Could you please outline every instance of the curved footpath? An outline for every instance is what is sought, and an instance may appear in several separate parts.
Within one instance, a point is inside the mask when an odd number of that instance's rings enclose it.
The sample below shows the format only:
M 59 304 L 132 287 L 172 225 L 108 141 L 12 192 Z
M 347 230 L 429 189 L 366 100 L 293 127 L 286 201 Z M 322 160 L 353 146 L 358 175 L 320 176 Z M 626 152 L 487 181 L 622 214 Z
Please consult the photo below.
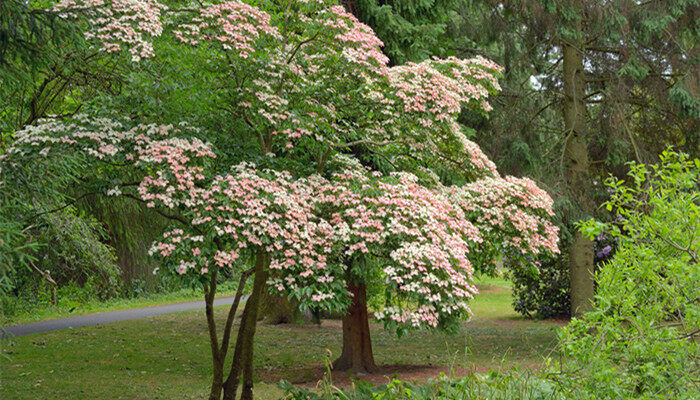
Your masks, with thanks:
M 201 309 L 205 307 L 204 300 L 152 306 L 129 309 L 97 313 L 43 321 L 3 327 L 0 330 L 0 338 L 22 336 L 37 333 L 95 325 L 127 320 L 146 318 L 158 315 Z M 233 303 L 234 296 L 216 298 L 213 306 L 229 305 Z M 246 294 L 241 300 L 241 305 L 247 298 Z

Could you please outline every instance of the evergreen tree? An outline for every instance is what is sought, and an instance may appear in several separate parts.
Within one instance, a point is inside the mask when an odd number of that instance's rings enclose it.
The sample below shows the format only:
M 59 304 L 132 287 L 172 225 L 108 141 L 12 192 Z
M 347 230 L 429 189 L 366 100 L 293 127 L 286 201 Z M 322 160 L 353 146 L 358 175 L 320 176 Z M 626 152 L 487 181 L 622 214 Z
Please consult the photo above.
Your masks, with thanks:
M 465 1 L 460 7 L 460 18 L 449 28 L 449 35 L 455 38 L 455 50 L 458 55 L 484 54 L 505 66 L 504 91 L 494 104 L 498 111 L 490 121 L 468 116 L 472 126 L 490 126 L 490 134 L 480 139 L 489 153 L 509 156 L 494 160 L 510 173 L 533 173 L 559 196 L 564 225 L 572 226 L 577 220 L 598 211 L 594 206 L 598 197 L 606 195 L 595 184 L 610 173 L 620 176 L 626 172 L 626 161 L 651 161 L 668 145 L 675 145 L 692 154 L 697 154 L 699 106 L 698 79 L 698 2 L 693 0 L 637 2 L 622 0 L 609 2 L 593 0 L 555 1 Z M 570 264 L 574 300 L 573 309 L 586 307 L 593 292 L 593 282 L 590 276 L 593 266 L 592 243 L 573 233 Z
M 342 0 L 345 7 L 361 21 L 371 26 L 377 35 L 384 43 L 384 51 L 394 64 L 401 64 L 407 61 L 420 61 L 432 55 L 444 55 L 448 48 L 449 40 L 444 34 L 449 20 L 459 4 L 459 0 Z

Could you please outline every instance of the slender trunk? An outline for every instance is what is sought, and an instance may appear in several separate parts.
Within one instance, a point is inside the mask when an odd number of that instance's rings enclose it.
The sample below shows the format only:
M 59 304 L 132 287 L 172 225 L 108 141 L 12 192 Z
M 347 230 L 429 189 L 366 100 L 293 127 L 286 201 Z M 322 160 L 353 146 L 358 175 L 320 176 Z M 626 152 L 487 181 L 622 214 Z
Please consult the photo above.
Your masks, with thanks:
M 227 354 L 230 340 L 230 335 L 232 328 L 235 315 L 241 300 L 246 281 L 250 275 L 254 272 L 254 268 L 244 271 L 241 275 L 238 287 L 232 304 L 229 311 L 225 325 L 220 350 L 221 358 L 224 360 Z
M 209 287 L 205 289 L 205 311 L 209 333 L 212 354 L 213 374 L 209 400 L 220 400 L 223 387 L 224 366 L 229 343 L 230 333 L 232 329 L 233 321 L 234 317 L 242 296 L 245 282 L 253 271 L 252 269 L 242 272 L 239 284 L 235 297 L 228 314 L 220 347 L 218 342 L 216 325 L 214 315 L 213 305 L 216 292 L 217 281 L 217 276 L 216 272 L 212 273 Z
M 366 286 L 362 283 L 357 282 L 348 278 L 348 289 L 353 296 L 352 303 L 342 320 L 343 332 L 343 347 L 341 355 L 333 364 L 333 370 L 351 371 L 357 373 L 364 373 L 373 371 L 377 369 L 373 356 L 369 327 L 366 294 Z
M 220 353 L 215 320 L 213 310 L 213 303 L 216 292 L 216 287 L 217 273 L 213 272 L 210 279 L 210 284 L 208 288 L 205 287 L 205 311 L 210 340 L 210 344 L 212 356 L 213 375 L 210 393 L 209 400 L 219 400 L 221 394 L 223 378 L 223 360 Z
M 56 281 L 51 277 L 49 270 L 43 271 L 34 264 L 35 263 L 30 262 L 30 264 L 36 272 L 38 272 L 51 287 L 51 301 L 53 306 L 57 306 L 57 298 L 56 293 L 57 293 L 56 289 L 57 285 Z
M 585 102 L 585 88 L 583 58 L 584 46 L 580 37 L 567 37 L 562 42 L 563 60 L 564 106 L 564 120 L 567 137 L 564 152 L 564 171 L 569 194 L 573 202 L 579 206 L 581 217 L 589 216 L 592 211 L 592 206 L 590 196 L 592 186 L 590 178 L 590 165 L 586 139 L 586 126 L 587 112 Z M 576 231 L 570 251 L 569 266 L 570 270 L 571 310 L 572 315 L 578 315 L 591 309 L 591 303 L 594 294 L 593 261 L 593 243 L 580 233 Z M 573 32 L 580 32 L 580 19 L 575 28 Z M 572 4 L 577 4 L 575 0 Z
M 254 270 L 255 277 L 252 291 L 248 299 L 242 316 L 235 347 L 232 366 L 228 376 L 224 384 L 224 400 L 234 400 L 236 396 L 241 375 L 243 375 L 243 386 L 241 399 L 252 399 L 253 381 L 253 348 L 257 319 L 259 301 L 263 292 L 267 287 L 268 268 L 270 261 L 270 257 L 262 249 L 257 252 Z

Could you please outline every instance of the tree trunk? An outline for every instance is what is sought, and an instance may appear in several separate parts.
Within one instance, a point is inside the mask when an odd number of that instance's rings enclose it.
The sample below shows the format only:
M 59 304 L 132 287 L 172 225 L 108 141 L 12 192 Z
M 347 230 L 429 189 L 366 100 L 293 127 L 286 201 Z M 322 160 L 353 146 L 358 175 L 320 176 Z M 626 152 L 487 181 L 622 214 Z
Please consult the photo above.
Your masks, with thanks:
M 343 5 L 345 9 L 359 19 L 359 11 L 356 0 L 341 0 L 339 3 Z
M 333 364 L 333 370 L 350 371 L 356 373 L 364 373 L 371 372 L 377 369 L 373 356 L 369 327 L 366 294 L 366 287 L 364 284 L 348 279 L 348 289 L 353 296 L 352 303 L 342 320 L 343 332 L 343 347 L 341 355 Z
M 259 313 L 258 320 L 259 320 L 267 324 L 275 324 L 296 323 L 302 321 L 302 316 L 297 306 L 285 296 L 273 293 L 266 287 L 262 294 L 260 301 Z
M 591 202 L 590 195 L 592 187 L 590 176 L 590 165 L 586 139 L 586 127 L 587 113 L 585 101 L 585 87 L 583 57 L 584 46 L 579 36 L 565 37 L 562 44 L 563 56 L 564 114 L 565 130 L 567 137 L 565 144 L 564 156 L 565 177 L 569 194 L 574 204 L 578 204 L 581 213 L 579 217 L 585 217 L 591 214 L 593 208 Z M 593 267 L 594 269 L 593 242 L 587 239 L 580 233 L 576 231 L 570 251 L 569 266 L 570 270 L 571 306 L 571 315 L 579 315 L 584 312 L 590 310 L 594 292 Z M 573 31 L 579 33 L 581 28 L 579 19 Z M 571 3 L 576 7 L 576 0 Z
M 213 304 L 216 293 L 217 283 L 217 274 L 215 270 L 210 277 L 210 283 L 208 289 L 205 285 L 205 312 L 210 340 L 210 344 L 212 356 L 212 360 L 213 374 L 209 400 L 219 400 L 221 394 L 223 378 L 223 366 L 224 360 L 222 359 L 218 341 L 216 325 L 214 315 Z
M 265 288 L 261 297 L 258 316 L 258 320 L 268 324 L 309 324 L 313 323 L 320 324 L 320 312 L 314 312 L 310 310 L 301 310 L 297 301 L 289 300 L 286 296 L 270 293 L 269 288 Z
M 267 281 L 269 270 L 270 256 L 260 249 L 256 256 L 254 271 L 254 282 L 252 291 L 246 303 L 241 320 L 235 347 L 232 366 L 224 385 L 224 400 L 235 400 L 241 374 L 243 377 L 242 400 L 252 400 L 253 396 L 253 349 L 258 313 L 259 303 L 262 293 L 267 287 Z

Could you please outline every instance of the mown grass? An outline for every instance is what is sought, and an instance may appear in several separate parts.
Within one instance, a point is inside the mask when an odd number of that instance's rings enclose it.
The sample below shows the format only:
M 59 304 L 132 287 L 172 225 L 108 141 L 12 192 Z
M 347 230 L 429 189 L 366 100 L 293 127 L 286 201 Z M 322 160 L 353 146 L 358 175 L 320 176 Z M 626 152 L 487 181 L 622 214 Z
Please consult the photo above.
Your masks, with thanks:
M 210 357 L 206 327 L 202 310 L 22 337 L 1 341 L 0 399 L 200 399 L 205 397 L 210 377 Z M 538 368 L 555 344 L 557 324 L 552 322 L 523 320 L 511 308 L 509 289 L 498 286 L 482 286 L 483 292 L 473 304 L 474 319 L 464 325 L 464 333 L 452 336 L 426 331 L 408 333 L 401 338 L 372 323 L 373 343 L 377 364 L 422 366 L 435 373 L 452 369 L 459 374 L 517 365 L 527 369 Z M 342 334 L 339 321 L 325 321 L 321 326 L 259 326 L 255 346 L 255 364 L 257 371 L 256 397 L 260 399 L 276 399 L 280 392 L 274 385 L 282 378 L 296 383 L 313 382 L 318 378 L 329 350 L 334 355 L 339 354 Z M 224 308 L 217 310 L 218 319 L 224 319 Z

